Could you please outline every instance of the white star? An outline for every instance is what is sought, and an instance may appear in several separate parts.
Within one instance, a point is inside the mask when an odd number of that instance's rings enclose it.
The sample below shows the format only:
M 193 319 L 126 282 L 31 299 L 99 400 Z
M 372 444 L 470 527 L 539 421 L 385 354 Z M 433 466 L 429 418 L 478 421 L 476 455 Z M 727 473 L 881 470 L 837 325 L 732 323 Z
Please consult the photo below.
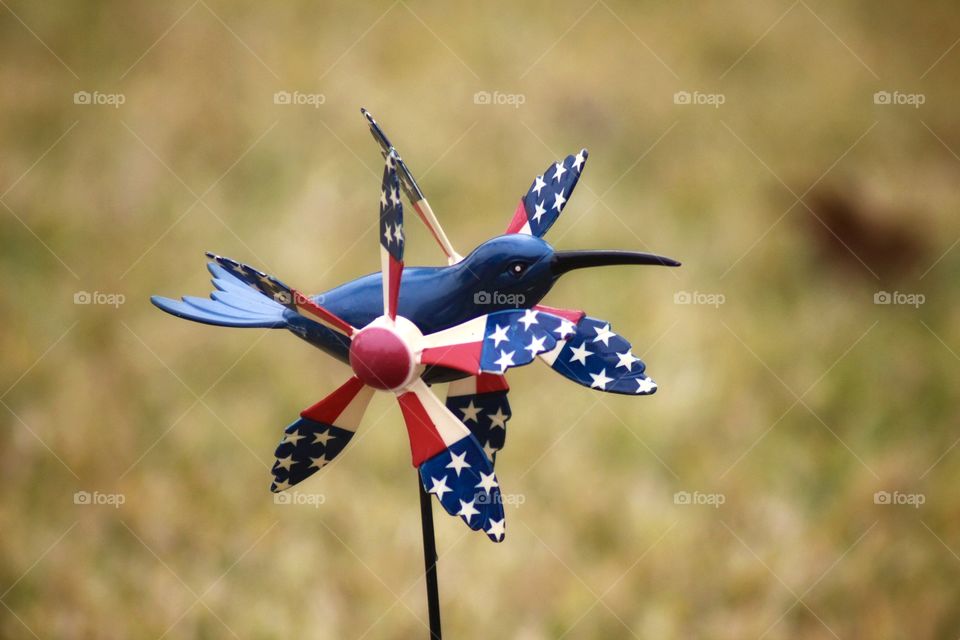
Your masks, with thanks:
M 508 353 L 504 350 L 500 350 L 500 358 L 493 363 L 501 367 L 501 372 L 505 371 L 508 367 L 515 366 L 513 359 L 515 352 L 516 351 L 512 351 Z
M 558 212 L 560 212 L 566 200 L 561 191 L 555 194 L 554 193 L 555 201 L 552 207 L 554 209 Z
M 460 511 L 456 515 L 462 516 L 469 523 L 470 519 L 475 515 L 480 513 L 474 506 L 475 500 L 471 500 L 470 502 L 466 502 L 462 500 L 459 500 L 461 507 Z
M 531 324 L 538 324 L 537 317 L 538 311 L 531 309 L 526 309 L 522 318 L 517 322 L 524 324 L 525 330 L 529 330 Z
M 315 468 L 320 469 L 330 462 L 330 460 L 326 458 L 325 454 L 315 458 L 312 457 L 310 458 L 312 463 L 309 468 Z
M 300 435 L 298 429 L 293 430 L 295 431 L 286 434 L 284 438 L 284 442 L 288 442 L 295 446 L 296 446 L 299 440 L 304 438 L 305 436 Z
M 329 440 L 335 437 L 327 431 L 315 433 L 314 438 L 311 444 L 319 443 L 326 446 Z
M 396 206 L 400 204 L 399 191 L 395 186 L 391 191 L 390 198 L 392 205 Z
M 388 203 L 387 198 L 386 190 L 382 190 L 381 193 L 380 201 L 381 209 L 385 209 L 386 208 Z
M 559 327 L 555 330 L 558 334 L 560 339 L 564 339 L 569 335 L 575 333 L 575 325 L 570 321 L 566 319 L 562 319 Z
M 567 171 L 564 167 L 562 162 L 557 162 L 555 165 L 555 171 L 554 180 L 559 181 L 563 173 Z
M 539 223 L 541 217 L 545 214 L 545 210 L 543 206 L 543 200 L 535 204 L 535 213 L 533 217 L 534 222 Z
M 454 491 L 447 486 L 447 478 L 444 474 L 438 482 L 438 478 L 431 478 L 433 484 L 428 493 L 436 494 L 441 501 L 442 501 L 444 493 Z
M 277 467 L 281 469 L 285 469 L 289 471 L 291 467 L 295 462 L 292 458 L 292 454 L 284 458 L 277 458 Z
M 542 188 L 546 186 L 542 176 L 537 176 L 535 182 L 534 187 L 533 185 L 532 190 L 539 196 Z
M 486 532 L 489 535 L 495 537 L 497 541 L 500 541 L 503 537 L 505 533 L 505 518 L 500 519 L 499 521 L 495 521 L 491 518 L 489 521 L 489 526 Z
M 605 373 L 605 368 L 598 374 L 589 374 L 593 379 L 591 384 L 591 388 L 598 388 L 604 391 L 607 383 L 612 381 L 613 379 L 606 376 Z
M 462 469 L 471 467 L 471 465 L 465 461 L 466 451 L 465 451 L 459 455 L 454 455 L 451 451 L 451 462 L 445 468 L 453 468 L 459 478 Z
M 285 481 L 275 482 L 273 488 L 272 486 L 272 491 L 276 493 L 277 492 L 283 491 L 293 486 L 289 482 Z
M 498 428 L 505 429 L 505 425 L 506 421 L 510 418 L 510 414 L 504 414 L 501 408 L 498 407 L 496 414 L 488 414 L 487 416 L 491 421 L 491 429 Z
M 496 447 L 492 446 L 492 441 L 488 441 L 483 447 L 485 453 L 488 459 L 492 462 L 494 458 L 494 454 L 499 450 Z
M 617 336 L 616 334 L 610 331 L 610 327 L 609 323 L 602 327 L 594 327 L 594 329 L 597 333 L 597 337 L 592 342 L 602 341 L 605 346 L 609 346 L 608 342 L 609 338 Z
M 488 336 L 488 339 L 493 339 L 495 342 L 495 347 L 499 346 L 500 342 L 505 341 L 510 341 L 506 334 L 509 326 L 502 327 L 497 324 L 495 328 L 494 333 Z
M 386 164 L 389 169 L 394 169 L 395 167 L 394 161 L 395 157 L 393 152 L 392 152 L 386 156 Z
M 385 225 L 384 237 L 388 246 L 393 242 L 393 235 L 392 228 L 390 224 Z
M 474 488 L 482 488 L 488 495 L 492 489 L 498 487 L 499 485 L 494 473 L 486 474 L 481 471 L 480 473 L 481 481 Z
M 541 336 L 540 338 L 532 337 L 530 344 L 525 347 L 526 350 L 530 351 L 531 356 L 536 355 L 541 352 L 546 350 L 544 343 L 547 336 Z
M 473 421 L 474 423 L 478 422 L 478 416 L 480 408 L 476 407 L 472 399 L 471 399 L 467 407 L 459 410 L 463 413 L 463 422 Z
M 571 362 L 578 361 L 582 364 L 586 366 L 586 357 L 594 353 L 589 351 L 585 348 L 585 343 L 581 343 L 580 347 L 573 347 L 571 350 L 572 355 L 569 361 Z
M 397 224 L 395 227 L 394 236 L 396 240 L 400 243 L 404 241 L 404 238 L 401 224 Z
M 649 393 L 657 388 L 656 384 L 650 377 L 645 377 L 637 380 L 638 386 L 636 393 L 640 394 L 643 393 Z
M 632 371 L 632 367 L 633 363 L 640 361 L 640 359 L 632 355 L 630 348 L 624 353 L 618 353 L 616 354 L 619 360 L 618 364 L 616 366 L 617 368 L 621 367 L 625 367 L 628 371 Z
M 579 171 L 585 160 L 582 149 L 575 157 L 575 159 L 572 165 L 572 168 Z

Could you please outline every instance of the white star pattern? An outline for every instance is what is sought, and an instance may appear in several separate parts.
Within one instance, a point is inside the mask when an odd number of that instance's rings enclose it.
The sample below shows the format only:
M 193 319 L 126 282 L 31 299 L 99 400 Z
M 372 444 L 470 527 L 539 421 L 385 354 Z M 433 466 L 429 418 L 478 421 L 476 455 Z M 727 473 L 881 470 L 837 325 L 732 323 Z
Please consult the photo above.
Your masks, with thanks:
M 572 165 L 573 169 L 579 172 L 585 160 L 582 149 L 575 157 L 575 159 Z
M 529 330 L 530 326 L 533 324 L 538 324 L 537 317 L 538 311 L 531 309 L 526 309 L 522 318 L 517 321 L 525 325 L 524 326 L 525 330 Z
M 546 339 L 546 336 L 542 336 L 538 338 L 532 338 L 530 344 L 525 347 L 526 350 L 530 351 L 531 356 L 538 354 L 546 349 L 544 343 Z
M 595 374 L 591 373 L 589 374 L 593 380 L 591 384 L 591 388 L 598 388 L 602 390 L 606 390 L 606 384 L 614 380 L 606 376 L 604 368 L 599 374 Z
M 500 358 L 493 363 L 501 367 L 501 372 L 505 371 L 508 367 L 515 366 L 513 359 L 514 354 L 515 356 L 515 351 L 507 352 L 501 349 L 500 354 Z
M 330 462 L 324 454 L 319 457 L 314 458 L 312 457 L 310 458 L 312 463 L 309 468 L 315 468 L 319 469 L 321 468 Z
M 481 471 L 480 474 L 481 479 L 480 483 L 476 484 L 474 488 L 483 488 L 485 492 L 488 496 L 491 490 L 499 486 L 494 473 L 486 474 Z
M 431 478 L 433 484 L 427 493 L 435 494 L 442 501 L 444 493 L 452 491 L 452 489 L 447 486 L 447 478 L 444 474 L 439 481 L 437 478 Z
M 559 212 L 560 212 L 566 201 L 566 199 L 563 195 L 561 190 L 560 192 L 554 194 L 555 201 L 552 208 Z
M 295 446 L 299 440 L 304 438 L 305 436 L 300 435 L 299 430 L 295 429 L 294 431 L 289 433 L 285 435 L 284 442 L 290 443 Z
M 498 428 L 505 429 L 505 424 L 510 415 L 503 413 L 502 408 L 498 408 L 496 414 L 488 414 L 487 418 L 488 417 L 491 421 L 491 429 Z
M 465 468 L 469 468 L 472 466 L 465 461 L 466 451 L 465 451 L 458 456 L 451 452 L 451 462 L 445 468 L 453 468 L 459 478 L 461 471 Z
M 573 354 L 569 360 L 570 362 L 579 361 L 581 364 L 586 365 L 586 357 L 593 354 L 593 352 L 588 351 L 585 346 L 585 343 L 581 343 L 580 347 L 575 347 L 571 348 L 571 353 Z
M 388 203 L 387 200 L 387 195 L 385 190 L 382 190 L 381 193 L 380 201 L 381 209 L 385 209 L 386 208 Z
M 471 500 L 469 503 L 462 500 L 459 500 L 461 507 L 460 511 L 456 514 L 465 518 L 468 523 L 474 515 L 478 515 L 480 513 L 474 506 L 476 500 Z
M 646 377 L 641 379 L 637 380 L 638 386 L 636 393 L 648 393 L 656 389 L 657 387 L 656 383 L 649 377 Z
M 575 325 L 570 321 L 566 319 L 563 319 L 559 327 L 555 330 L 561 339 L 565 339 L 569 335 L 575 333 Z
M 594 327 L 594 329 L 597 333 L 597 337 L 592 341 L 595 342 L 602 341 L 605 346 L 609 346 L 608 342 L 611 337 L 615 337 L 617 335 L 610 331 L 610 327 L 609 323 L 602 327 Z
M 392 244 L 393 240 L 393 235 L 392 228 L 390 224 L 385 225 L 384 237 L 387 245 Z
M 543 179 L 543 177 L 538 175 L 535 180 L 535 183 L 532 189 L 539 197 L 541 191 L 546 185 Z
M 562 161 L 555 164 L 555 168 L 554 181 L 559 181 L 563 173 L 567 171 L 563 165 Z
M 535 204 L 535 213 L 533 217 L 534 222 L 540 223 L 540 218 L 544 215 L 546 211 L 543 206 L 543 200 Z
M 275 482 L 273 490 L 276 492 L 284 491 L 292 486 L 289 482 L 285 481 Z
M 630 348 L 624 353 L 618 353 L 616 354 L 619 360 L 618 364 L 616 366 L 617 368 L 622 367 L 626 368 L 628 371 L 632 371 L 632 366 L 635 362 L 639 362 L 640 359 L 632 355 Z
M 402 243 L 404 240 L 404 238 L 401 224 L 396 224 L 394 231 L 394 236 L 398 243 Z
M 499 347 L 500 342 L 505 341 L 510 341 L 506 334 L 509 326 L 501 327 L 500 325 L 496 325 L 495 328 L 494 333 L 488 336 L 488 339 L 491 339 L 495 341 L 495 347 Z
M 480 408 L 476 407 L 472 399 L 471 399 L 467 407 L 459 410 L 463 413 L 463 417 L 462 421 L 465 422 L 471 421 L 476 423 L 478 420 L 478 416 Z
M 489 521 L 489 526 L 486 532 L 489 535 L 495 537 L 498 541 L 502 539 L 505 534 L 505 518 L 496 521 L 491 518 Z
M 499 450 L 492 445 L 492 441 L 488 441 L 483 447 L 485 453 L 488 459 L 492 462 L 494 458 L 494 454 Z
M 331 440 L 334 436 L 327 431 L 323 431 L 315 433 L 312 443 L 313 444 L 319 443 L 326 446 L 329 440 Z
M 400 204 L 399 189 L 393 188 L 390 195 L 390 200 L 394 207 Z
M 277 458 L 277 465 L 279 469 L 285 469 L 289 471 L 294 463 L 292 454 L 284 458 Z

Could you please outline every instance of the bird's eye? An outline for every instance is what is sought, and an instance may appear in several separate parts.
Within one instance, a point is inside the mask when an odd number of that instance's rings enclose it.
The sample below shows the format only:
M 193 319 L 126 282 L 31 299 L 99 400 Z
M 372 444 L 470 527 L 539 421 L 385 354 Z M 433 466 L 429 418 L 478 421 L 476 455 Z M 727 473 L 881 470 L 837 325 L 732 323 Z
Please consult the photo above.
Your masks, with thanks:
M 509 265 L 508 269 L 508 273 L 515 277 L 519 278 L 527 269 L 528 265 L 522 262 L 514 262 Z

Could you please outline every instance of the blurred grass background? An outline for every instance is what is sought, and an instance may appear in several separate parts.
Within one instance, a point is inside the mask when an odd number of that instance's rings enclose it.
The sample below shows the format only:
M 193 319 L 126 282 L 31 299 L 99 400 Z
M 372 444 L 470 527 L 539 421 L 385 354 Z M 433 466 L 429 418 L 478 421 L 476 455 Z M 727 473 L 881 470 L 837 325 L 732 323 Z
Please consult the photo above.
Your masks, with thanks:
M 404 429 L 390 398 L 377 397 L 349 453 L 302 489 L 325 497 L 318 507 L 273 504 L 269 490 L 271 454 L 283 426 L 342 381 L 347 370 L 284 332 L 217 329 L 176 320 L 149 306 L 148 295 L 206 294 L 205 249 L 251 262 L 308 291 L 319 291 L 378 268 L 374 220 L 381 162 L 357 108 L 370 107 L 405 155 L 456 246 L 464 251 L 505 229 L 517 199 L 548 163 L 585 145 L 592 152 L 583 182 L 547 239 L 560 248 L 650 249 L 684 261 L 682 270 L 610 269 L 568 275 L 545 301 L 606 318 L 632 341 L 661 390 L 649 399 L 600 396 L 534 365 L 511 374 L 513 419 L 497 471 L 504 490 L 526 500 L 508 512 L 508 540 L 497 547 L 449 517 L 438 519 L 443 621 L 449 637 L 572 638 L 956 638 L 960 633 L 957 404 L 958 309 L 952 294 L 960 265 L 958 90 L 960 7 L 950 2 L 644 2 L 546 3 L 311 2 L 38 3 L 4 0 L 0 13 L 0 234 L 4 295 L 0 532 L 0 636 L 7 638 L 405 638 L 426 636 L 417 500 Z M 409 227 L 408 264 L 438 264 L 439 253 L 419 225 Z M 324 95 L 320 108 L 273 103 L 277 91 Z M 123 506 L 75 505 L 76 491 L 124 495 Z M 78 291 L 122 294 L 120 307 L 73 304 Z M 874 504 L 877 490 L 923 495 L 923 506 Z M 74 104 L 76 91 L 123 95 L 120 107 Z M 474 104 L 479 90 L 523 95 L 522 106 Z M 723 95 L 721 107 L 675 104 L 677 91 Z M 675 504 L 678 491 L 723 495 L 721 507 Z M 876 91 L 924 95 L 922 106 L 875 104 Z M 873 304 L 879 291 L 924 295 L 920 306 Z M 681 292 L 723 295 L 720 307 L 674 304 Z

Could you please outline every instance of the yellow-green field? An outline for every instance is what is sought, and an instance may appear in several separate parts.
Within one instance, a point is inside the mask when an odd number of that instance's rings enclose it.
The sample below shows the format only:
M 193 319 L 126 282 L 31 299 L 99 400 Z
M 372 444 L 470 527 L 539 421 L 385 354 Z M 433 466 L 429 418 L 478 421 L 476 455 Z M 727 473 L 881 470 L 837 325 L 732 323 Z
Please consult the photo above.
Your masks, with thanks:
M 958 422 L 960 225 L 959 6 L 953 2 L 622 2 L 567 3 L 314 2 L 32 2 L 0 1 L 0 268 L 4 274 L 0 430 L 0 638 L 418 638 L 427 636 L 417 496 L 405 430 L 391 398 L 378 395 L 348 452 L 300 489 L 317 504 L 275 505 L 269 490 L 272 452 L 284 426 L 341 381 L 349 370 L 283 331 L 222 329 L 177 320 L 150 306 L 149 295 L 206 295 L 205 249 L 254 264 L 307 291 L 321 291 L 379 267 L 375 226 L 381 160 L 357 108 L 370 107 L 403 153 L 456 246 L 464 252 L 502 232 L 534 175 L 582 145 L 592 152 L 584 178 L 548 239 L 555 247 L 650 250 L 683 260 L 683 269 L 612 268 L 567 275 L 544 302 L 586 310 L 629 338 L 661 389 L 649 399 L 604 395 L 576 386 L 538 364 L 511 373 L 513 420 L 496 469 L 504 491 L 523 499 L 507 511 L 507 540 L 499 546 L 437 512 L 444 630 L 449 638 L 956 638 L 960 633 L 960 455 Z M 410 222 L 407 264 L 438 264 L 441 257 L 422 224 Z M 74 303 L 80 292 L 115 305 Z M 279 91 L 307 104 L 276 104 Z

